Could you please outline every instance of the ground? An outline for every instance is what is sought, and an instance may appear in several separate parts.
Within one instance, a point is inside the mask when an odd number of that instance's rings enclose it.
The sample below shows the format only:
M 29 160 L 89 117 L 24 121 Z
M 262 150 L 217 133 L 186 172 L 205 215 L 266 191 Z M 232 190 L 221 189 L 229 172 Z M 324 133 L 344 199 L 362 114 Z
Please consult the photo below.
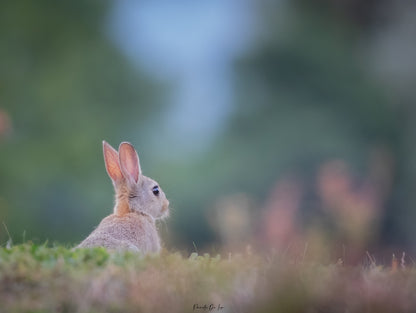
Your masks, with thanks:
M 132 253 L 112 253 L 100 248 L 75 250 L 61 246 L 49 246 L 28 244 L 0 248 L 0 312 L 37 312 L 74 312 L 78 313 L 111 312 L 223 312 L 416 312 L 416 298 L 413 293 L 416 288 L 416 272 L 413 266 L 382 267 L 373 264 L 350 267 L 340 263 L 330 264 L 309 263 L 306 259 L 296 261 L 274 254 L 257 255 L 250 251 L 244 253 L 212 256 L 193 253 L 189 256 L 164 251 L 159 255 L 144 256 Z

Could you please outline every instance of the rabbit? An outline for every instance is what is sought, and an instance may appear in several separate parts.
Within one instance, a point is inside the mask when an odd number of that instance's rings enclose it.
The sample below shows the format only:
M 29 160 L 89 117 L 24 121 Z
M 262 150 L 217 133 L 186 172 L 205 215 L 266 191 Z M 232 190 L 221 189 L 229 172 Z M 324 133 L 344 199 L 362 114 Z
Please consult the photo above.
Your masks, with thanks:
M 164 218 L 169 215 L 169 202 L 157 182 L 150 178 L 142 175 L 140 164 L 137 152 L 131 144 L 127 142 L 121 142 L 118 152 L 112 147 L 107 142 L 103 141 L 103 147 L 105 166 L 114 186 L 116 202 L 114 209 L 114 213 L 104 218 L 95 230 L 83 241 L 76 248 L 84 248 L 101 246 L 113 250 L 127 250 L 144 253 L 157 253 L 161 250 L 161 245 L 155 222 L 155 220 Z

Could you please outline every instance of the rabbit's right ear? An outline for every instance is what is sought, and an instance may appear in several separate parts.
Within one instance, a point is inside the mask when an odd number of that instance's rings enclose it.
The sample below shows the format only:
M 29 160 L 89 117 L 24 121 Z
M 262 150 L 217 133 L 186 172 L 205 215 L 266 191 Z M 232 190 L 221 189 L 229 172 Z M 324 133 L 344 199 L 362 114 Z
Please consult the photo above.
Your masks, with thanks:
M 120 182 L 123 178 L 119 163 L 119 159 L 118 152 L 110 145 L 105 141 L 103 141 L 103 150 L 105 165 L 108 174 L 112 180 L 114 184 Z
M 126 142 L 122 142 L 119 147 L 119 155 L 120 167 L 123 175 L 129 184 L 137 184 L 141 173 L 140 164 L 139 159 L 137 153 L 134 148 L 130 143 Z

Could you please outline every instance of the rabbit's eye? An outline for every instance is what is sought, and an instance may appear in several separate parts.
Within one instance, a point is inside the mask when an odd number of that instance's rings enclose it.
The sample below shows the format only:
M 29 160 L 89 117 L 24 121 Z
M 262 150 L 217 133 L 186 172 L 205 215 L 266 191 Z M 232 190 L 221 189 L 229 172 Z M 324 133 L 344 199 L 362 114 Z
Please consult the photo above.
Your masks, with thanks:
M 159 187 L 158 186 L 154 186 L 152 189 L 153 194 L 156 196 L 158 196 L 160 191 L 159 192 Z
M 129 198 L 132 199 L 138 197 L 135 195 L 129 195 Z

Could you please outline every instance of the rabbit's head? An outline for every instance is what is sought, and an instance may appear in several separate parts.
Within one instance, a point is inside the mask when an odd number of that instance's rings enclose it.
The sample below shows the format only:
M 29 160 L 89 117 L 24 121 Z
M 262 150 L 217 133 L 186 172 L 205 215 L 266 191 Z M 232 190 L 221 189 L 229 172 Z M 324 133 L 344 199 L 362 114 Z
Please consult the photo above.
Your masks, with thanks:
M 143 175 L 141 169 L 138 155 L 134 148 L 130 143 L 124 142 L 120 144 L 118 152 L 103 140 L 103 148 L 105 164 L 107 172 L 112 180 L 116 194 L 116 199 L 115 214 L 122 215 L 126 213 L 134 211 L 143 213 L 149 215 L 155 219 L 166 217 L 169 213 L 169 203 L 163 191 L 160 187 L 157 182 L 150 178 Z

